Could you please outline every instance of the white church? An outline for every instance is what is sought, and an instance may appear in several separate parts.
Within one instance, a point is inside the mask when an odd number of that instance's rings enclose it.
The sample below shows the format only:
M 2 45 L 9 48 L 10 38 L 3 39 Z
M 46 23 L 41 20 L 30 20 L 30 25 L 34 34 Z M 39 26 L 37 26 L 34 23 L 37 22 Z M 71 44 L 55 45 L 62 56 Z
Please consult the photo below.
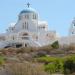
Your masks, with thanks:
M 69 30 L 69 35 L 67 36 L 61 37 L 57 36 L 57 34 L 55 30 L 51 31 L 52 30 L 48 30 L 48 23 L 46 21 L 42 21 L 39 19 L 39 15 L 37 11 L 35 9 L 31 8 L 29 2 L 27 5 L 27 8 L 26 8 L 19 13 L 17 23 L 11 23 L 10 27 L 6 30 L 6 33 L 4 33 L 0 34 L 0 48 L 16 47 L 39 47 L 44 46 L 50 44 L 51 44 L 56 41 L 58 40 L 59 44 L 63 46 L 63 45 L 67 46 L 65 45 L 75 44 L 75 18 L 73 21 Z
M 0 48 L 15 47 L 39 47 L 44 46 L 50 44 L 52 44 L 55 40 L 56 42 L 57 37 L 56 39 L 56 31 L 49 31 L 48 28 L 48 23 L 45 21 L 43 21 L 39 20 L 39 15 L 37 11 L 35 9 L 31 8 L 29 2 L 27 5 L 27 8 L 26 8 L 19 13 L 17 23 L 12 23 L 8 29 L 7 28 L 6 33 L 0 34 Z

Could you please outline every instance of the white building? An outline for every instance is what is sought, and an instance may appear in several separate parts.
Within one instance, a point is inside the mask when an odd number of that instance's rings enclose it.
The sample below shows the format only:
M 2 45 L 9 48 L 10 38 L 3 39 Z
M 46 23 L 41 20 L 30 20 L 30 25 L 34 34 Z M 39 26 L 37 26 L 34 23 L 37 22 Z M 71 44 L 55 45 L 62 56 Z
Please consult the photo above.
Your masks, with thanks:
M 67 36 L 62 37 L 58 38 L 59 44 L 62 45 L 70 45 L 75 44 L 75 18 L 74 18 L 69 29 L 69 35 Z
M 48 28 L 48 23 L 45 21 L 41 21 L 39 20 L 39 16 L 37 15 L 39 15 L 37 11 L 34 9 L 30 7 L 29 6 L 28 4 L 28 8 L 25 9 L 20 12 L 19 14 L 17 23 L 12 23 L 8 29 L 7 29 L 6 33 L 2 34 L 0 34 L 0 48 L 2 48 L 12 46 L 21 47 L 19 46 L 25 47 L 29 47 L 29 46 L 33 47 L 37 47 L 47 45 L 53 43 L 56 39 L 56 32 L 54 31 L 49 31 Z
M 75 35 L 75 18 L 74 18 L 71 24 L 69 31 L 69 35 L 71 36 Z

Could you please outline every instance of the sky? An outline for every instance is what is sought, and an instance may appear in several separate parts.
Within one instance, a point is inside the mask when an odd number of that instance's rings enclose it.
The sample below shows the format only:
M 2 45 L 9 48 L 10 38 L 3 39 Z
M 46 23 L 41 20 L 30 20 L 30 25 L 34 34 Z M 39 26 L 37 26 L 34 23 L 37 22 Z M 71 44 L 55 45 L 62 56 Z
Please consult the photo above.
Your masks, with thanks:
M 72 21 L 75 16 L 75 0 L 1 0 L 0 3 L 0 33 L 4 33 L 6 30 L 10 25 L 10 23 L 15 22 L 17 22 L 18 16 L 21 11 L 26 8 L 26 4 L 29 2 L 31 4 L 30 8 L 31 7 L 35 9 L 39 12 L 40 19 L 48 22 L 49 28 L 49 30 L 54 30 L 58 33 L 59 33 L 60 36 L 66 36 L 68 35 L 70 26 Z

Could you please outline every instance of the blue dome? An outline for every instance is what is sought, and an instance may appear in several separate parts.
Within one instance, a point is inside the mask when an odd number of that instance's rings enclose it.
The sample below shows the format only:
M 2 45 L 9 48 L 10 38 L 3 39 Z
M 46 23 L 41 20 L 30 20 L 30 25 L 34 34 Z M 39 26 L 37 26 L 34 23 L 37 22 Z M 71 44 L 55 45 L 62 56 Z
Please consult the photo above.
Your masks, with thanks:
M 29 13 L 37 13 L 36 10 L 29 7 L 30 8 L 25 9 L 20 12 L 20 14 Z

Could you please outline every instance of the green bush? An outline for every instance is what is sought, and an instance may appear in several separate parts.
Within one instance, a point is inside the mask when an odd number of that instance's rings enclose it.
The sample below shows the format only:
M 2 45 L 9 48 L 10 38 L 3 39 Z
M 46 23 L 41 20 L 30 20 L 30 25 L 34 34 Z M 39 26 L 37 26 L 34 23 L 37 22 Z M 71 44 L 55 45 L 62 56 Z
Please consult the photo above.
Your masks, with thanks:
M 45 63 L 55 62 L 56 58 L 54 57 L 45 56 L 37 58 L 37 61 Z
M 56 41 L 51 45 L 54 49 L 58 49 L 59 48 L 59 44 L 58 41 Z
M 66 56 L 62 58 L 52 57 L 44 56 L 46 57 L 41 57 L 40 56 L 39 61 L 45 63 L 44 67 L 46 72 L 47 72 L 51 74 L 52 73 L 64 73 L 65 75 L 74 74 L 75 72 L 75 55 L 70 55 L 72 56 Z
M 2 56 L 0 56 L 0 65 L 3 65 L 5 62 L 5 58 Z
M 63 73 L 64 69 L 63 71 L 63 64 L 64 66 L 63 61 L 64 60 L 58 59 L 55 61 L 55 64 L 56 72 L 61 73 Z
M 64 66 L 64 74 L 68 75 L 69 74 L 75 73 L 75 56 L 68 56 L 65 61 L 64 64 L 63 68 Z
M 51 74 L 56 72 L 55 64 L 54 63 L 50 63 L 47 65 L 45 65 L 45 71 Z
M 49 64 L 45 64 L 45 71 L 49 72 L 50 73 L 63 73 L 63 59 L 57 58 L 51 58 L 50 56 L 48 63 Z

